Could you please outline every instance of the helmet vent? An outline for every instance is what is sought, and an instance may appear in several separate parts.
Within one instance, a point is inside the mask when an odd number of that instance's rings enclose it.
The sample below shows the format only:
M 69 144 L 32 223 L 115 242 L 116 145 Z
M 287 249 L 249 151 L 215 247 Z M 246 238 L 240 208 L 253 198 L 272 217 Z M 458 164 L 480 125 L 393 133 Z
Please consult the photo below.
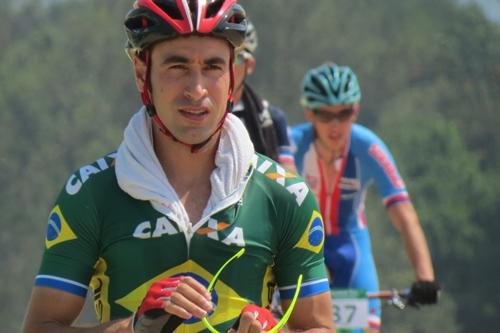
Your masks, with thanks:
M 311 77 L 312 82 L 315 88 L 317 88 L 320 92 L 321 95 L 328 95 L 328 93 L 324 87 L 323 84 L 317 77 L 313 76 L 314 77 Z
M 352 80 L 352 75 L 348 74 L 346 76 L 345 82 L 343 88 L 343 93 L 347 93 L 346 94 L 349 92 Z
M 329 87 L 330 88 L 328 88 L 331 94 L 337 98 L 339 98 L 341 91 L 341 87 L 339 87 L 337 86 L 341 83 L 336 82 L 332 82 L 335 80 L 333 80 L 327 76 L 326 75 L 325 80 Z M 333 76 L 332 77 L 333 79 Z
M 183 18 L 181 13 L 177 7 L 175 1 L 171 0 L 154 0 L 154 3 L 166 13 L 166 14 L 174 19 L 178 20 L 182 20 Z
M 214 17 L 221 8 L 224 2 L 225 1 L 217 0 L 209 0 L 207 1 L 208 5 L 206 15 L 206 17 Z
M 125 24 L 128 29 L 135 31 L 139 31 L 145 27 L 151 26 L 151 22 L 145 17 L 133 17 L 126 20 Z

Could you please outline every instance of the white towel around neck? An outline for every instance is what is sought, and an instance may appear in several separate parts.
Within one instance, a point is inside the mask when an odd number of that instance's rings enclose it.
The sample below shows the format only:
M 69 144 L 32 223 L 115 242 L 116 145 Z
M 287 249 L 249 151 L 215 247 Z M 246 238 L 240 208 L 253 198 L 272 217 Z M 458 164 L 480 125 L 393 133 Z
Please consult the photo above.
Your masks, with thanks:
M 124 133 L 124 139 L 118 149 L 115 166 L 118 183 L 121 189 L 137 200 L 150 201 L 154 208 L 178 224 L 184 232 L 190 223 L 186 210 L 167 178 L 153 149 L 151 120 L 142 107 L 131 119 Z M 212 173 L 210 178 L 211 186 L 211 194 L 200 221 L 191 221 L 195 230 L 214 212 L 233 204 L 240 200 L 250 175 L 249 171 L 254 159 L 254 148 L 248 133 L 242 122 L 234 115 L 228 113 L 221 131 L 221 136 L 215 159 L 216 168 Z

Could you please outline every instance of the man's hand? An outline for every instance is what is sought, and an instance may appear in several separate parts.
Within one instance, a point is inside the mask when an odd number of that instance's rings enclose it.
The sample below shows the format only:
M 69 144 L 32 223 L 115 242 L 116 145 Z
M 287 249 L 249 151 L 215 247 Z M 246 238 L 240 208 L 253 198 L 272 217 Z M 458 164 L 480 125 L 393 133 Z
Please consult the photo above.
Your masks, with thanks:
M 241 312 L 240 316 L 234 324 L 230 331 L 234 333 L 234 332 L 243 333 L 259 333 L 263 331 L 268 331 L 276 326 L 277 322 L 270 311 L 264 308 L 258 306 L 254 304 L 250 304 L 245 306 Z
M 428 304 L 436 304 L 439 298 L 440 290 L 438 283 L 434 281 L 417 281 L 412 284 L 409 300 L 409 305 Z
M 144 333 L 171 332 L 185 320 L 194 316 L 200 318 L 206 315 L 212 308 L 211 297 L 204 286 L 193 278 L 188 276 L 180 276 L 178 277 L 171 277 L 160 280 L 152 284 L 136 314 L 134 320 L 134 332 L 139 333 Z

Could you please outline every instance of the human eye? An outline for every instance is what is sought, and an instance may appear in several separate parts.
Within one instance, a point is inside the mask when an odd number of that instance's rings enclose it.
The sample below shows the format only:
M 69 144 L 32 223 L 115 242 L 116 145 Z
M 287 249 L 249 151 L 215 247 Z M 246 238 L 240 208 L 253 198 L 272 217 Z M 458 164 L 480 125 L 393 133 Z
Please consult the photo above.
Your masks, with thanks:
M 205 66 L 205 68 L 206 70 L 211 71 L 223 71 L 224 67 L 221 64 L 217 63 L 210 63 Z
M 316 119 L 321 122 L 328 122 L 330 119 L 330 114 L 327 112 L 323 110 L 314 110 L 313 113 Z
M 343 121 L 349 119 L 354 112 L 354 109 L 350 108 L 349 109 L 345 109 L 339 112 L 337 116 L 339 119 Z
M 186 70 L 187 68 L 187 66 L 185 64 L 181 63 L 172 63 L 174 64 L 170 64 L 168 67 L 169 70 L 177 71 Z
M 178 79 L 179 78 L 183 76 L 188 72 L 188 68 L 186 64 L 182 63 L 174 62 L 176 63 L 171 63 L 166 66 L 165 69 L 165 74 L 170 77 Z

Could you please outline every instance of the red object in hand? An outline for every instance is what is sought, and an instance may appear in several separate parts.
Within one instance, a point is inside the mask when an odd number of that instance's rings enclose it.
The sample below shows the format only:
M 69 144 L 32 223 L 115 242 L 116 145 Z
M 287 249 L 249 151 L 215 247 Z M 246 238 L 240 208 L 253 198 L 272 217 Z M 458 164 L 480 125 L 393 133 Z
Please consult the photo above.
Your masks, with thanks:
M 170 300 L 172 293 L 178 286 L 182 277 L 178 276 L 179 277 L 170 277 L 154 282 L 149 289 L 138 310 L 134 318 L 134 333 L 141 333 L 173 332 L 184 320 L 179 317 L 167 313 L 163 308 L 163 303 Z
M 154 282 L 149 289 L 138 310 L 136 316 L 139 317 L 145 313 L 149 311 L 158 309 L 163 310 L 163 303 L 170 300 L 170 297 L 172 293 L 177 287 L 180 282 L 181 278 L 180 276 L 176 277 L 170 277 Z
M 273 315 L 268 309 L 260 307 L 254 304 L 250 304 L 245 306 L 241 312 L 241 314 L 246 313 L 251 313 L 254 319 L 258 320 L 261 324 L 263 330 L 268 331 L 276 326 L 277 322 Z M 233 328 L 237 329 L 239 325 L 239 318 L 233 327 Z

